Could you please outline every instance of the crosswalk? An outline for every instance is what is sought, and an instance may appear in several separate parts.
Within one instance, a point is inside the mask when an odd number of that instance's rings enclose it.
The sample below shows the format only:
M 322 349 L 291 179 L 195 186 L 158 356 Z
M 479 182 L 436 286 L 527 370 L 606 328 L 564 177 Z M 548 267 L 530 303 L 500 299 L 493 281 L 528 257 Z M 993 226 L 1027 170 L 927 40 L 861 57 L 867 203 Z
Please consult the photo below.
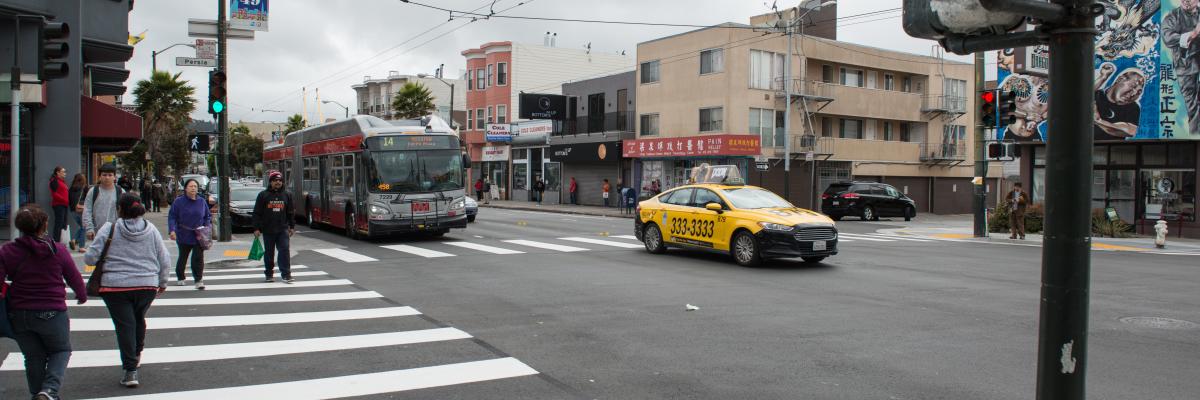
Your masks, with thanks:
M 113 324 L 100 298 L 81 305 L 69 302 L 73 347 L 64 394 L 80 398 L 212 399 L 240 397 L 306 399 L 393 395 L 402 392 L 439 387 L 474 393 L 487 390 L 486 381 L 535 378 L 541 373 L 521 361 L 479 342 L 468 332 L 432 320 L 413 307 L 396 304 L 377 293 L 308 265 L 293 265 L 295 284 L 262 282 L 262 267 L 246 263 L 238 267 L 206 270 L 207 290 L 199 291 L 189 286 L 172 286 L 154 302 L 147 320 L 147 342 L 141 358 L 142 387 L 134 391 L 117 386 L 121 362 L 113 337 Z M 24 358 L 15 346 L 0 344 L 0 397 L 18 397 L 24 388 Z M 364 255 L 317 251 L 322 254 L 363 259 Z M 210 378 L 199 384 L 193 379 L 198 373 Z

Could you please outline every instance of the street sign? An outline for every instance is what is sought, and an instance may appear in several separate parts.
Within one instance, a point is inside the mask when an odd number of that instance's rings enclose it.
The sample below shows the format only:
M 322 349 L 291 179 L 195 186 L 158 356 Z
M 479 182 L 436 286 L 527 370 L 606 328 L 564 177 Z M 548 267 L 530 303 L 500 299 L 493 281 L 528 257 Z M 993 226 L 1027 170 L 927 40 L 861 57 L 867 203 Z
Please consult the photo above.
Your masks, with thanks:
M 760 171 L 765 171 L 769 170 L 769 162 L 763 161 L 756 161 L 755 166 L 756 164 L 756 168 Z
M 217 38 L 217 21 L 215 20 L 188 18 L 188 33 L 189 37 L 204 38 Z M 254 31 L 250 30 L 229 28 L 226 31 L 228 39 L 254 40 Z
M 176 65 L 179 66 L 217 67 L 217 60 L 215 59 L 192 58 L 182 57 L 176 57 Z
M 232 28 L 256 31 L 268 31 L 268 0 L 230 0 L 228 26 Z
M 217 40 L 195 39 L 196 58 L 203 59 L 215 59 L 216 57 Z
M 813 162 L 815 157 L 815 155 L 813 151 L 809 151 L 805 153 L 805 161 L 808 162 Z

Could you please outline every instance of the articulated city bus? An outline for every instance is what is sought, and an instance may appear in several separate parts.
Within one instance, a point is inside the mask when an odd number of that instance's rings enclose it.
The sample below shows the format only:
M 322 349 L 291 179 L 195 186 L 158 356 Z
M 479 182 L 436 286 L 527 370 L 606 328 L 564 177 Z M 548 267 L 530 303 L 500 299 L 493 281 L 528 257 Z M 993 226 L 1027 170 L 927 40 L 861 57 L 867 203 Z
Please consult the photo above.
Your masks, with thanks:
M 461 150 L 459 135 L 436 115 L 417 120 L 386 121 L 373 116 L 356 116 L 289 133 L 281 145 L 265 147 L 263 159 L 266 170 L 281 170 L 288 190 L 293 194 L 295 218 L 308 222 L 311 226 L 324 225 L 342 229 L 351 237 L 370 237 L 401 233 L 424 232 L 440 236 L 455 228 L 467 228 L 464 183 L 464 167 L 470 164 Z

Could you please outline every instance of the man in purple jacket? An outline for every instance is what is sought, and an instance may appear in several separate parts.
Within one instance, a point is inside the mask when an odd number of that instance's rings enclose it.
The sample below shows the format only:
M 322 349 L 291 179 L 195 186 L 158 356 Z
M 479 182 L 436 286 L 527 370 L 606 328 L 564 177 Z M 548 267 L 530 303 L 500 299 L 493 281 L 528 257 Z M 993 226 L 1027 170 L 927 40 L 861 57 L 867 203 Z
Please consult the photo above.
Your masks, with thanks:
M 15 339 L 23 355 L 28 388 L 33 399 L 46 400 L 57 399 L 71 354 L 70 333 L 64 280 L 72 287 L 79 305 L 87 301 L 86 289 L 79 271 L 65 246 L 43 238 L 47 228 L 48 215 L 37 205 L 28 205 L 21 208 L 15 219 L 15 224 L 23 236 L 0 247 L 0 283 L 7 279 L 12 281 L 6 293 L 8 311 Z

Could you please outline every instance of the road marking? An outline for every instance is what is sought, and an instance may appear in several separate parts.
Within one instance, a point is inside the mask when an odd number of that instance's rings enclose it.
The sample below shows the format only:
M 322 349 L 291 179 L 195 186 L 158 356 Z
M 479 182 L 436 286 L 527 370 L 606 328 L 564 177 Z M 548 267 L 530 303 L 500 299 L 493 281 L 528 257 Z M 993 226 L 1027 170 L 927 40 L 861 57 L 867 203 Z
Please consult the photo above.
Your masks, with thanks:
M 905 241 L 922 242 L 930 242 L 935 240 L 929 239 L 913 238 L 905 237 L 897 235 L 877 234 L 867 234 L 863 236 L 868 236 L 887 239 L 892 239 Z
M 223 256 L 228 257 L 238 257 L 240 258 L 249 256 L 249 251 L 245 250 L 226 250 L 223 252 Z
M 365 374 L 247 386 L 115 397 L 110 399 L 207 400 L 217 398 L 285 398 L 294 400 L 337 398 L 372 395 L 518 377 L 539 374 L 536 370 L 514 358 L 504 358 Z
M 610 237 L 617 238 L 633 240 L 639 240 L 633 235 L 616 235 Z
M 505 240 L 504 242 L 520 245 L 557 251 L 564 252 L 571 252 L 586 251 L 589 249 L 570 246 L 560 245 L 527 240 Z
M 153 306 L 183 306 L 206 305 L 248 304 L 317 301 L 328 301 L 379 298 L 384 296 L 374 291 L 357 291 L 353 292 L 343 292 L 312 294 L 286 295 L 260 296 L 228 297 L 198 298 L 158 298 L 153 302 Z M 102 301 L 91 301 L 81 305 L 69 302 L 70 307 L 106 307 Z
M 1094 249 L 1108 250 L 1121 251 L 1131 251 L 1140 252 L 1147 251 L 1148 249 L 1126 246 L 1101 243 L 1093 242 L 1091 247 Z
M 205 275 L 208 275 L 212 273 L 241 272 L 260 272 L 264 271 L 264 265 L 263 267 L 259 261 L 260 265 L 258 267 L 244 268 L 222 269 L 205 269 Z M 304 265 L 294 265 L 290 266 L 290 270 L 304 269 L 308 269 L 308 267 Z
M 842 238 L 843 237 L 839 237 L 838 240 L 839 243 L 851 242 L 855 241 L 854 240 Z
M 974 237 L 974 234 L 946 233 L 942 234 L 935 234 L 932 236 L 946 239 L 970 239 Z
M 217 275 L 213 276 L 207 275 L 201 280 L 204 282 L 208 282 L 212 280 L 225 280 L 248 279 L 254 278 L 261 279 L 265 277 L 260 271 L 259 273 L 249 274 L 223 275 Z M 323 276 L 328 274 L 323 271 L 303 271 L 301 272 L 294 272 L 290 275 L 293 277 L 316 276 Z
M 849 234 L 843 233 L 839 233 L 839 237 L 847 237 L 851 238 L 855 240 L 862 240 L 878 242 L 891 242 L 895 240 L 876 238 L 870 236 Z
M 331 337 L 208 345 L 155 348 L 147 348 L 142 352 L 141 363 L 146 364 L 190 362 L 273 356 L 281 355 L 407 345 L 472 338 L 467 333 L 455 328 L 437 328 L 423 330 Z M 93 350 L 91 351 L 74 351 L 69 362 L 69 368 L 121 366 L 119 350 Z M 0 371 L 17 371 L 24 370 L 24 359 L 22 353 L 10 353 L 0 365 Z
M 291 284 L 285 284 L 276 282 L 270 283 L 225 284 L 209 285 L 205 289 L 209 291 L 218 290 L 239 290 L 262 289 L 278 289 L 302 287 L 317 287 L 347 285 L 353 285 L 353 282 L 346 279 L 332 279 L 330 280 L 302 281 L 298 281 Z M 67 293 L 73 293 L 73 289 L 67 288 Z M 168 291 L 172 290 L 173 286 L 168 286 Z
M 497 254 L 523 254 L 524 252 L 479 244 L 468 242 L 459 241 L 455 242 L 444 242 L 445 244 L 464 248 L 477 250 Z
M 410 307 L 377 308 L 331 311 L 270 314 L 188 317 L 170 317 L 148 318 L 146 324 L 148 329 L 207 328 L 211 327 L 286 324 L 366 319 L 420 315 L 418 311 Z M 111 318 L 77 318 L 71 320 L 71 330 L 76 332 L 87 331 L 112 331 L 113 325 Z
M 398 251 L 415 255 L 428 258 L 447 257 L 452 257 L 456 255 L 408 245 L 390 245 L 386 246 L 380 246 L 386 249 Z
M 642 244 L 635 244 L 605 240 L 580 237 L 565 237 L 559 239 L 585 243 L 596 244 L 614 247 L 625 248 L 642 248 Z
M 370 262 L 377 261 L 377 259 L 356 253 L 344 249 L 335 248 L 331 249 L 314 249 L 313 251 L 335 258 L 348 263 Z

